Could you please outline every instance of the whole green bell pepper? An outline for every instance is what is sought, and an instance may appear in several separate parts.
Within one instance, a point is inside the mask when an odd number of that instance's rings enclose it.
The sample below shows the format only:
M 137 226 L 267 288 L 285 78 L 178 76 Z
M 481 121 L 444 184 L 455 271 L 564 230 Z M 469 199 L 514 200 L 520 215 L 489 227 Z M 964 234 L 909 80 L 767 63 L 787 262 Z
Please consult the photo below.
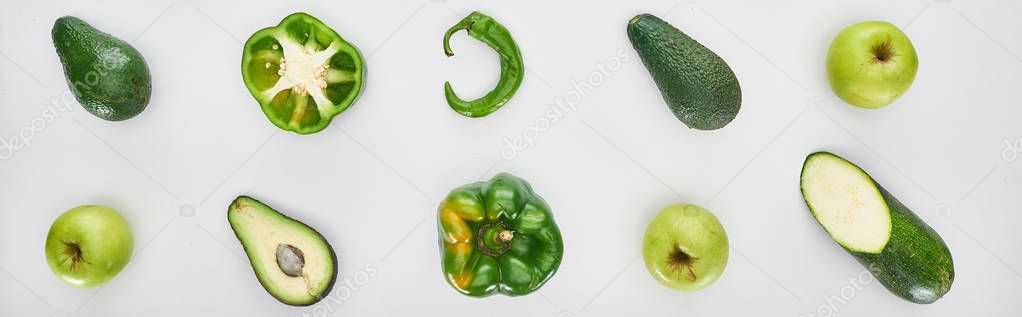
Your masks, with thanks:
M 458 291 L 468 296 L 482 297 L 499 293 L 511 296 L 525 295 L 539 289 L 557 271 L 563 255 L 563 243 L 559 230 L 545 201 L 535 193 L 525 180 L 506 173 L 502 173 L 485 182 L 477 182 L 454 189 L 441 204 L 438 211 L 440 249 L 442 254 L 442 268 L 446 281 Z

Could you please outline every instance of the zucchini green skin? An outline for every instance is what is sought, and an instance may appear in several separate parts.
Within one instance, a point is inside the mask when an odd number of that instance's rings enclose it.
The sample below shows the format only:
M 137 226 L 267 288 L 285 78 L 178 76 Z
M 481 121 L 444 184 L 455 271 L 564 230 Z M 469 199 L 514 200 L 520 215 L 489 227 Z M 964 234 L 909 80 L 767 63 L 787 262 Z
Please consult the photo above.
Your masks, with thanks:
M 952 257 L 947 246 L 938 233 L 929 226 L 885 189 L 874 181 L 874 184 L 881 193 L 889 208 L 892 224 L 891 238 L 881 253 L 875 254 L 848 251 L 864 266 L 890 291 L 899 297 L 918 304 L 927 304 L 932 303 L 944 296 L 950 289 L 954 279 L 954 270 Z
M 876 254 L 853 251 L 842 246 L 847 251 L 860 263 L 866 267 L 882 285 L 897 296 L 914 303 L 923 304 L 933 303 L 945 295 L 950 289 L 954 279 L 954 268 L 951 254 L 947 246 L 938 233 L 929 226 L 870 176 L 864 172 L 881 194 L 888 207 L 891 218 L 891 236 L 887 244 L 881 252 Z M 806 165 L 814 155 L 829 155 L 841 158 L 828 152 L 817 152 L 806 158 Z M 802 184 L 803 197 L 805 197 L 805 184 Z M 844 160 L 850 164 L 857 167 L 854 163 Z M 807 200 L 807 206 L 811 206 Z

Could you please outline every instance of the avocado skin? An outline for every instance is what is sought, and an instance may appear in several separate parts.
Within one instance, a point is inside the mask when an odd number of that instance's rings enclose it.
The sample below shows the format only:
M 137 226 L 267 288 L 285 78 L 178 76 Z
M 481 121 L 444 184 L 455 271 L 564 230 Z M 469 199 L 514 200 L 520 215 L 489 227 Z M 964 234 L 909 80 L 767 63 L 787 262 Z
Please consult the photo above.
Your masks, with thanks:
M 94 28 L 82 20 L 75 17 L 66 16 L 56 20 L 52 30 L 52 39 L 58 55 L 61 61 L 69 87 L 78 101 L 87 111 L 100 118 L 111 121 L 119 121 L 131 118 L 142 112 L 149 102 L 151 94 L 151 76 L 147 65 L 142 55 L 128 43 Z
M 650 14 L 641 14 L 629 21 L 627 29 L 628 36 L 633 46 L 651 75 L 673 114 L 688 127 L 701 130 L 714 130 L 724 127 L 736 117 L 741 105 L 741 90 L 735 74 L 723 59 L 670 24 Z

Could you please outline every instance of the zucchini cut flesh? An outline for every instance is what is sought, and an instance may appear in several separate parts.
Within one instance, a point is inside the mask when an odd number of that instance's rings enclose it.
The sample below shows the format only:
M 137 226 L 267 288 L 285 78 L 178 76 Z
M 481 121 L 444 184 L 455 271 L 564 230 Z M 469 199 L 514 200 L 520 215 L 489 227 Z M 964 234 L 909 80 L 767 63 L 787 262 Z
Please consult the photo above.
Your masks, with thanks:
M 889 241 L 891 230 L 891 219 L 888 207 L 870 176 L 851 163 L 833 155 L 818 155 L 806 162 L 802 172 L 802 190 L 806 201 L 814 217 L 836 242 L 850 250 L 866 253 L 880 253 Z
M 921 304 L 930 304 L 943 297 L 950 289 L 954 279 L 954 268 L 951 254 L 947 246 L 937 232 L 930 227 L 864 171 L 854 164 L 836 155 L 825 152 L 816 152 L 807 157 L 801 173 L 801 191 L 809 209 L 823 229 L 840 245 L 871 272 L 878 281 L 894 294 L 906 300 Z

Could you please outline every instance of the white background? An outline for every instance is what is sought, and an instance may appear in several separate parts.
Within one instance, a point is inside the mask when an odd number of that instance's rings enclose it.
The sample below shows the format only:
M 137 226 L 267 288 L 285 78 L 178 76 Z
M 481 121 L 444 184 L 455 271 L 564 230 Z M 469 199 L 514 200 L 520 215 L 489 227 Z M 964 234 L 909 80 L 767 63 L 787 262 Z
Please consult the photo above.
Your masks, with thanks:
M 0 26 L 0 136 L 30 141 L 0 165 L 0 316 L 348 316 L 442 315 L 446 316 L 721 315 L 803 316 L 808 313 L 847 316 L 898 315 L 913 316 L 1016 315 L 1022 306 L 1022 252 L 1018 230 L 1022 217 L 1022 155 L 1013 161 L 1022 133 L 1018 95 L 1022 78 L 1021 2 L 1005 0 L 955 1 L 440 1 L 4 1 Z M 933 305 L 913 305 L 889 293 L 875 280 L 858 290 L 848 281 L 864 269 L 827 237 L 810 216 L 798 190 L 798 174 L 805 155 L 818 150 L 831 150 L 859 164 L 941 234 L 955 257 L 956 279 L 950 293 Z M 433 209 L 451 188 L 506 170 L 527 179 L 552 207 L 567 249 L 559 272 L 539 291 L 526 297 L 473 299 L 454 292 L 441 277 Z M 302 137 L 271 126 L 243 85 L 239 70 L 242 42 L 252 33 L 296 11 L 311 12 L 363 51 L 370 74 L 362 98 L 321 133 Z M 643 11 L 659 15 L 718 53 L 732 66 L 742 85 L 744 103 L 737 119 L 721 131 L 691 131 L 672 116 L 626 38 L 626 21 Z M 225 218 L 228 203 L 240 194 L 249 194 L 320 230 L 337 250 L 341 275 L 331 299 L 316 307 L 296 308 L 278 303 L 259 286 Z M 153 99 L 146 111 L 130 121 L 113 123 L 94 118 L 74 102 L 51 122 L 38 123 L 51 98 L 60 98 L 67 89 L 49 34 L 54 19 L 71 14 L 134 44 L 145 55 L 153 75 Z M 883 110 L 856 109 L 836 99 L 826 82 L 824 60 L 831 38 L 845 25 L 876 18 L 901 26 L 914 43 L 922 62 L 914 85 L 903 98 Z M 660 286 L 648 274 L 639 256 L 644 228 L 661 207 L 678 202 L 699 203 L 715 213 L 728 231 L 732 247 L 727 271 L 715 285 L 698 293 L 680 293 Z M 77 289 L 64 284 L 49 271 L 43 253 L 46 230 L 60 213 L 81 204 L 105 204 L 122 211 L 132 225 L 137 246 L 132 261 L 115 279 L 99 289 Z M 484 119 L 467 119 L 450 111 L 442 96 L 442 83 L 448 79 L 463 96 L 481 95 L 497 81 L 497 60 L 489 48 L 461 33 L 453 38 L 454 59 L 442 55 L 442 32 L 473 9 L 488 13 L 513 31 L 529 70 L 520 91 L 506 107 Z M 582 98 L 575 108 L 533 138 L 534 144 L 508 160 L 501 157 L 504 139 L 519 136 L 545 114 L 553 100 L 577 93 L 570 80 L 585 81 L 620 51 L 630 59 Z M 372 276 L 346 286 L 344 278 Z

